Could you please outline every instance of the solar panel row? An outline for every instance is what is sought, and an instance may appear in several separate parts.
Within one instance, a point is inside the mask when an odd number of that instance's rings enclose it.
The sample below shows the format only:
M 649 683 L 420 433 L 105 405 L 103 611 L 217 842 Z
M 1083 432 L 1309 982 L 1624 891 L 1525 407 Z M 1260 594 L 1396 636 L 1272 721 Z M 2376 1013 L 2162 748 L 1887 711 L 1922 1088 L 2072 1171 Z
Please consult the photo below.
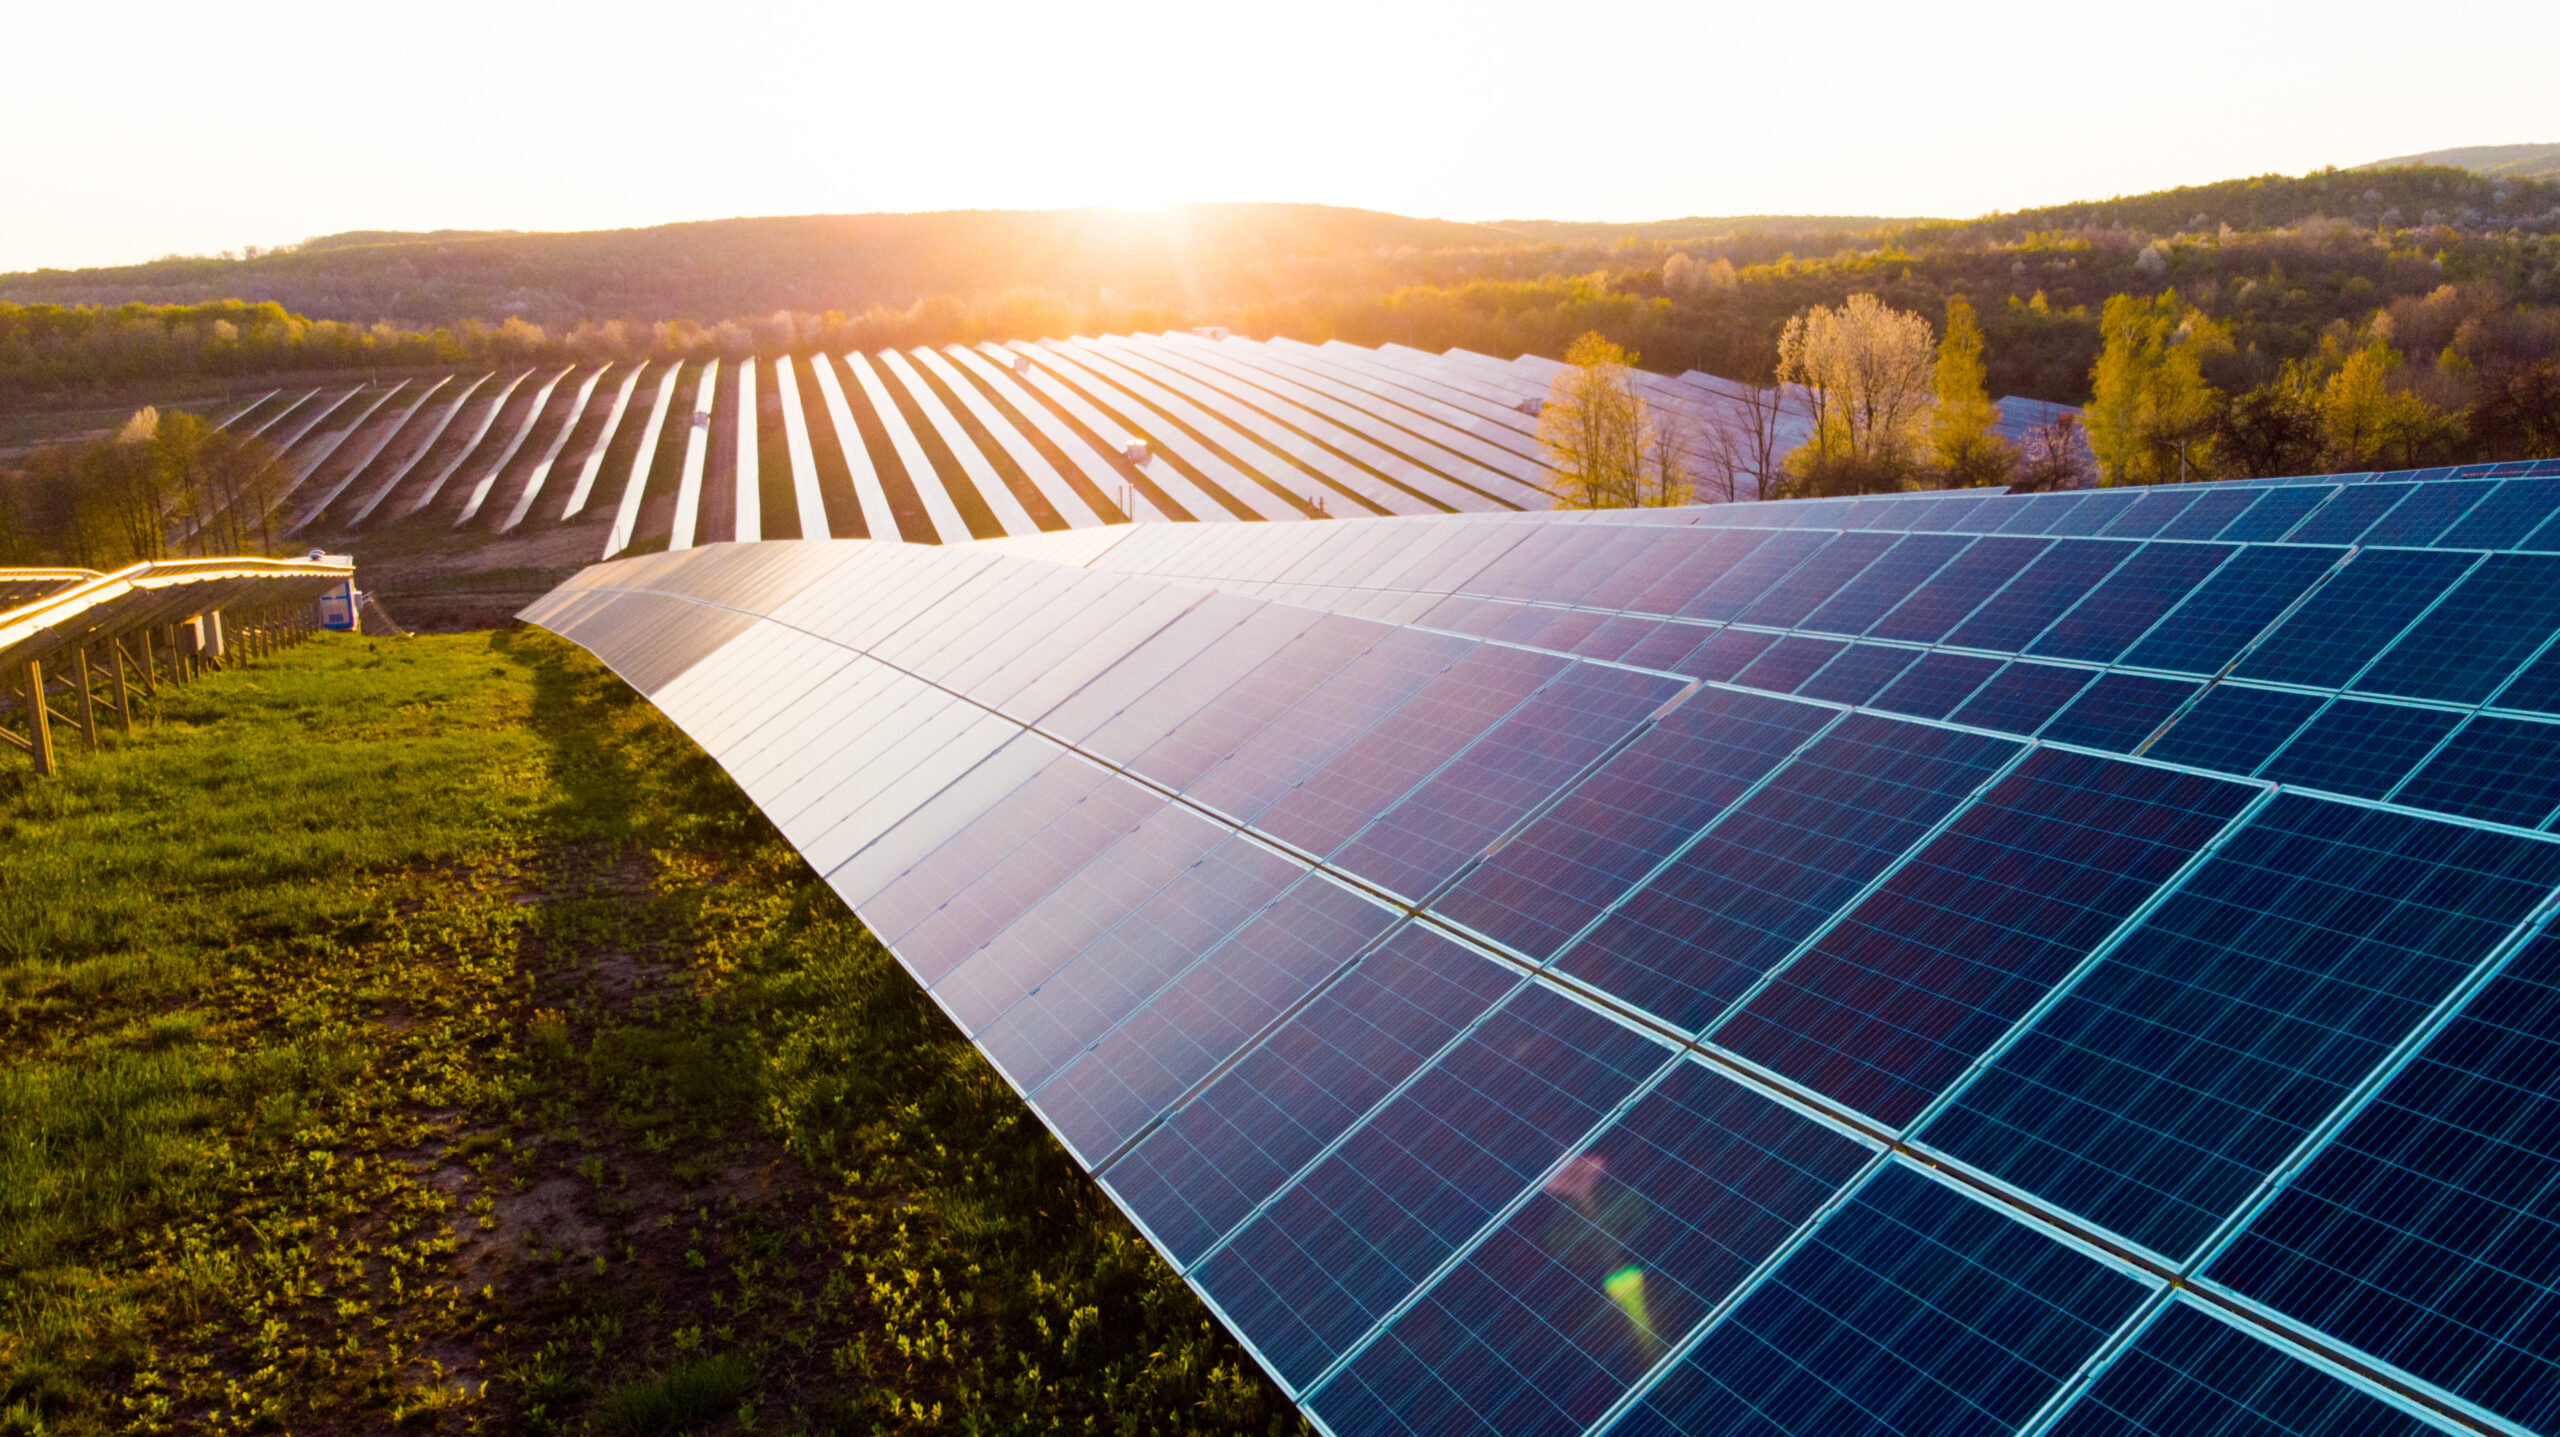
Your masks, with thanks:
M 2550 910 L 2560 879 L 2538 674 L 2559 620 L 2539 555 L 2281 542 L 2232 534 L 2266 493 L 2297 496 L 2287 533 L 2365 484 L 2114 495 L 2086 534 L 2051 535 L 2047 498 L 1919 497 L 1582 516 L 1131 528 L 963 549 L 851 544 L 723 545 L 592 568 L 525 615 L 600 654 L 719 759 L 1305 1409 L 1331 1432 L 2552 1431 L 2560 1422 L 2560 1179 Z M 2123 526 L 2160 500 L 2179 513 L 2137 535 Z

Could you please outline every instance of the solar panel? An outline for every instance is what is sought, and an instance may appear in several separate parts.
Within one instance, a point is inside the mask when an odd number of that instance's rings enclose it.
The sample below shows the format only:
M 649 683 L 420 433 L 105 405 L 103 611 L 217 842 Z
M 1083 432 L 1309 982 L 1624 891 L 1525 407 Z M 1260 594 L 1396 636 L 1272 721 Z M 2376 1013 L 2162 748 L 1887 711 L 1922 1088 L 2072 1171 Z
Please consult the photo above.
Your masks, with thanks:
M 2560 556 L 2524 552 L 2560 495 L 2523 475 L 2398 475 L 2075 495 L 1866 498 L 1579 515 L 1382 517 L 1342 523 L 1123 526 L 977 547 L 848 542 L 708 546 L 598 567 L 527 612 L 601 654 L 727 768 L 1279 1384 L 1326 1432 L 2307 1433 L 2560 1430 L 2560 1117 L 2550 1076 L 2560 1055 L 2560 837 Z M 1231 370 L 1497 425 L 1453 375 L 1398 386 L 1392 357 L 1278 348 L 1268 367 L 1159 364 L 1200 404 Z

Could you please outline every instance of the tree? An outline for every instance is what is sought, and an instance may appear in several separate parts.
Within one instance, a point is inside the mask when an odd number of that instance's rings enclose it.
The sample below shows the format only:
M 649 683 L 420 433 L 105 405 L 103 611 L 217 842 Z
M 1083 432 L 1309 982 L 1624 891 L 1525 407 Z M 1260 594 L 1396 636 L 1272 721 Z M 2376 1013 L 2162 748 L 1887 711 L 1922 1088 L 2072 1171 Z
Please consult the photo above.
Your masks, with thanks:
M 2377 337 L 2350 355 L 2321 389 L 2318 405 L 2326 463 L 2337 470 L 2416 466 L 2446 455 L 2461 439 L 2459 421 L 2395 382 L 2402 367 L 2399 353 Z
M 1983 339 L 1971 305 L 1960 295 L 1947 300 L 1947 329 L 1938 346 L 1927 440 L 1932 462 L 1946 483 L 1960 487 L 2007 483 L 2017 466 L 2017 450 L 1995 432 L 1999 412 L 1988 397 L 1982 353 Z
M 2057 413 L 2031 430 L 2019 451 L 2017 463 L 2008 484 L 2012 492 L 2042 492 L 2088 488 L 2095 478 L 2094 464 L 2078 418 L 2067 412 Z
M 1538 416 L 1538 439 L 1558 477 L 1553 492 L 1559 507 L 1591 509 L 1627 507 L 1639 502 L 1644 491 L 1647 419 L 1643 403 L 1634 392 L 1628 371 L 1636 356 L 1592 331 L 1575 340 L 1567 354 L 1568 367 L 1556 376 Z
M 1785 395 L 1783 389 L 1746 382 L 1735 385 L 1728 404 L 1719 406 L 1708 427 L 1702 447 L 1703 469 L 1723 501 L 1731 502 L 1743 497 L 1743 480 L 1749 479 L 1751 498 L 1771 498 L 1780 485 L 1782 457 L 1779 447 L 1779 431 Z
M 2482 379 L 2481 396 L 2471 414 L 2473 438 L 2507 457 L 2528 458 L 2560 457 L 2560 362 L 2545 356 Z
M 1689 452 L 1692 448 L 1686 426 L 1670 415 L 1650 416 L 1646 422 L 1641 486 L 1634 503 L 1638 507 L 1675 507 L 1690 503 L 1694 492 L 1689 473 Z
M 2213 445 L 2222 472 L 2240 478 L 2266 478 L 2314 472 L 2321 452 L 2321 415 L 2298 366 L 2288 364 L 2278 379 L 2233 397 L 2217 414 Z
M 1888 307 L 1873 294 L 1853 294 L 1838 311 L 1819 304 L 1789 320 L 1780 338 L 1778 379 L 1800 387 L 1812 412 L 1813 433 L 1788 460 L 1790 493 L 1868 492 L 1904 487 L 1917 470 L 1931 398 L 1934 339 L 1923 317 Z
M 2228 332 L 2200 311 L 2182 307 L 2174 290 L 2146 299 L 2117 294 L 2107 300 L 2101 314 L 2101 353 L 2091 376 L 2094 393 L 2086 428 L 2105 484 L 2144 484 L 2204 477 L 2222 397 L 2202 372 L 2205 361 L 2231 351 Z

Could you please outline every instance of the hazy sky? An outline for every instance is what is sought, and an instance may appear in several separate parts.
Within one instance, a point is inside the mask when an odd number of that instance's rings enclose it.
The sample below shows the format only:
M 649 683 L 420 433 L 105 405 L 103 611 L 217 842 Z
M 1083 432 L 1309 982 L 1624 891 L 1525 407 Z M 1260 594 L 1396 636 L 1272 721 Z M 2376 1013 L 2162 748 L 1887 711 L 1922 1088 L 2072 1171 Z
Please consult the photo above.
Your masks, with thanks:
M 696 4 L 93 4 L 22 0 L 5 21 L 11 80 L 0 91 L 0 270 L 110 263 L 279 243 L 347 229 L 598 228 L 742 215 L 1252 199 L 1326 202 L 1453 218 L 1630 219 L 1744 213 L 1967 214 L 2468 144 L 2560 141 L 2560 2 L 2437 0 L 2433 5 L 2160 0 L 1939 5 L 1835 3 L 1405 4 Z

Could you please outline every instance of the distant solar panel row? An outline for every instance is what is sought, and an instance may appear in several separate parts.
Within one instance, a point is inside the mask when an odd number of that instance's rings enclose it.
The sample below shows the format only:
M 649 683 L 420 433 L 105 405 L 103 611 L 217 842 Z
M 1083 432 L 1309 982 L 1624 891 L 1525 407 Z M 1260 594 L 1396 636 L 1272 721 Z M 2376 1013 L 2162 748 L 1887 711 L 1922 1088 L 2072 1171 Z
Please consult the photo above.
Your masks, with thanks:
M 1475 354 L 1162 334 L 847 354 L 574 366 L 257 397 L 221 420 L 282 449 L 266 510 L 287 532 L 347 532 L 423 516 L 449 527 L 505 534 L 581 522 L 595 526 L 603 553 L 770 537 L 863 537 L 955 542 L 1157 519 L 1272 519 L 1544 510 L 1554 478 L 1536 438 L 1536 413 L 1558 364 L 1528 355 L 1505 363 Z M 1739 386 L 1695 374 L 1634 378 L 1675 439 L 1692 479 L 1712 484 L 1709 435 L 1743 415 Z M 1778 404 L 1776 447 L 1791 448 L 1807 430 L 1800 403 Z
M 2433 529 L 2298 537 L 2360 484 L 1763 504 L 1674 511 L 1294 525 L 1126 526 L 953 549 L 836 543 L 719 546 L 591 568 L 525 614 L 602 656 L 717 757 L 1314 1419 L 1333 1432 L 2560 1432 L 2560 940 L 2543 934 L 2560 886 L 2557 555 L 2454 545 L 2466 517 L 2538 476 L 2440 481 Z

